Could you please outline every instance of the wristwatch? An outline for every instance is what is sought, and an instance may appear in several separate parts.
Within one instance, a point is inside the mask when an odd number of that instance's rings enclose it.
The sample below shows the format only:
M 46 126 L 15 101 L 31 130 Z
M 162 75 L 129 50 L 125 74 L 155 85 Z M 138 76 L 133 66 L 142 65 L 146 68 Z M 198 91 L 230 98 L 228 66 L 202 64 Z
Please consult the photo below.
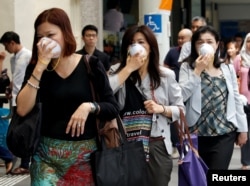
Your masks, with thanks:
M 97 109 L 94 103 L 90 102 L 91 109 L 90 113 L 95 113 Z

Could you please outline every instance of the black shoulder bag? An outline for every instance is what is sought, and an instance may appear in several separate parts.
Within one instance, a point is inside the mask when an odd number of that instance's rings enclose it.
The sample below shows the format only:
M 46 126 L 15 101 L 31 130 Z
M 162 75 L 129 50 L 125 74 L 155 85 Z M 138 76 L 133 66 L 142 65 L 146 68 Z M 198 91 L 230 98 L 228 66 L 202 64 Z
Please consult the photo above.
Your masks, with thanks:
M 6 139 L 7 145 L 10 151 L 16 156 L 22 158 L 29 157 L 34 154 L 40 139 L 41 118 L 42 116 L 42 104 L 40 101 L 40 97 L 38 103 L 35 104 L 33 108 L 27 115 L 23 117 L 19 116 L 17 112 L 16 113 L 16 108 L 13 109 L 13 114 L 8 130 Z
M 111 121 L 106 121 L 104 125 L 105 126 L 101 126 L 101 122 L 97 122 L 97 128 L 99 132 L 99 138 L 101 146 L 99 150 L 95 152 L 93 158 L 94 158 L 93 173 L 97 186 L 139 186 L 145 186 L 147 182 L 146 169 L 146 160 L 143 145 L 141 141 L 128 142 L 120 116 L 118 116 Z M 92 95 L 95 100 L 95 94 L 93 86 L 93 82 L 90 80 L 90 84 Z M 85 62 L 87 69 L 91 70 L 89 64 L 90 60 L 86 56 Z M 113 127 L 117 124 L 118 129 Z

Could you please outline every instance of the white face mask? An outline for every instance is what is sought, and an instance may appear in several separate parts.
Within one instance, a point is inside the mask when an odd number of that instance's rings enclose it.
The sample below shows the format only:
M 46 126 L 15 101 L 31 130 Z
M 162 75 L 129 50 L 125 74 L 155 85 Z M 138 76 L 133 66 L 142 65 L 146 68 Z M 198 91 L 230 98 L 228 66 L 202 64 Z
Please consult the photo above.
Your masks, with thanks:
M 214 54 L 215 53 L 214 48 L 210 45 L 206 43 L 203 43 L 200 47 L 199 51 L 200 55 L 204 55 L 203 56 L 207 54 Z
M 131 45 L 130 46 L 128 51 L 131 56 L 135 55 L 135 54 L 139 53 L 143 56 L 144 55 L 146 55 L 146 51 L 144 47 L 141 45 L 137 43 L 135 43 Z
M 42 40 L 41 44 L 42 48 L 45 44 L 46 46 L 46 48 L 54 48 L 52 49 L 53 57 L 51 58 L 58 58 L 60 56 L 61 52 L 61 47 L 56 41 L 51 39 L 47 37 L 43 37 L 42 39 L 41 37 L 41 42 Z

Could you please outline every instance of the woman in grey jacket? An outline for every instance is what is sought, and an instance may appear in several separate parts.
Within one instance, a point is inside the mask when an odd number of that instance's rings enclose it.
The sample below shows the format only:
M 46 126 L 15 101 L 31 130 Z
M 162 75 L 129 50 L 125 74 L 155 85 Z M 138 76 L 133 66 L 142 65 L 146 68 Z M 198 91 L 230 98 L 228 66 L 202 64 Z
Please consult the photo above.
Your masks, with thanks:
M 120 113 L 124 123 L 129 120 L 129 125 L 125 126 L 127 130 L 127 135 L 133 136 L 137 133 L 143 134 L 147 133 L 150 137 L 149 144 L 149 159 L 147 169 L 148 173 L 145 179 L 148 179 L 148 185 L 161 186 L 167 186 L 169 182 L 173 165 L 171 156 L 172 150 L 172 146 L 170 138 L 170 124 L 180 118 L 179 108 L 184 110 L 184 106 L 180 88 L 175 79 L 175 75 L 173 71 L 164 67 L 159 65 L 159 51 L 156 38 L 153 32 L 146 25 L 138 26 L 137 25 L 128 29 L 123 36 L 121 50 L 122 60 L 114 74 L 109 76 L 110 83 L 113 90 L 118 95 L 121 110 Z M 151 130 L 145 132 L 145 122 L 142 127 L 138 129 L 133 133 L 128 133 L 128 131 L 137 124 L 145 121 L 148 121 L 152 125 Z M 140 44 L 140 51 L 133 55 L 131 52 L 127 53 L 130 46 L 135 43 Z M 148 115 L 149 113 L 152 117 L 149 119 L 143 121 L 142 115 Z M 146 137 L 140 139 L 145 142 Z
M 186 103 L 186 116 L 190 131 L 198 134 L 199 153 L 202 158 L 210 169 L 228 169 L 229 164 L 232 156 L 234 146 L 234 142 L 241 146 L 246 142 L 247 136 L 247 125 L 246 116 L 243 110 L 243 106 L 239 98 L 238 88 L 235 71 L 232 66 L 220 62 L 218 56 L 219 34 L 210 26 L 205 26 L 200 28 L 193 34 L 191 44 L 191 53 L 190 55 L 181 66 L 179 83 L 181 87 L 183 98 Z M 207 43 L 212 50 L 212 52 L 204 53 L 200 50 L 202 43 Z

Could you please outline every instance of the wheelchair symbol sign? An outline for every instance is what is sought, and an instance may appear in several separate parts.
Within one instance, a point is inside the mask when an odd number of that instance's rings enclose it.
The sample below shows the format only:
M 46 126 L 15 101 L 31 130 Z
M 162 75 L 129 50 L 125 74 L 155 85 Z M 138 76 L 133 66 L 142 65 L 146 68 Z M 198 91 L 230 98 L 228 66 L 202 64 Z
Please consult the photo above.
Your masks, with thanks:
M 161 15 L 157 14 L 153 14 L 149 15 L 144 15 L 144 24 L 151 28 L 153 32 L 157 33 L 161 33 L 162 32 Z

